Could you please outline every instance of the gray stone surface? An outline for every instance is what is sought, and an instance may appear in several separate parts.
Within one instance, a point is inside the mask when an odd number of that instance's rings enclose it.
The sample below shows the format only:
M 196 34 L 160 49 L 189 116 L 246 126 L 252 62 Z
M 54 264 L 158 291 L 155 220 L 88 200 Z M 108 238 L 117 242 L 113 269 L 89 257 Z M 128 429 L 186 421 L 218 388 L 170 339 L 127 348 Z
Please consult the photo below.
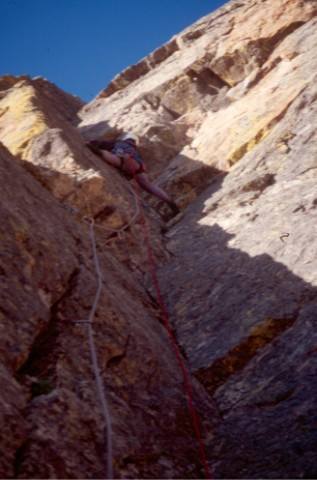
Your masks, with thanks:
M 283 118 L 267 138 L 241 160 L 228 174 L 218 178 L 187 210 L 183 218 L 167 234 L 169 251 L 173 254 L 169 262 L 159 273 L 171 313 L 178 340 L 188 359 L 192 371 L 216 401 L 222 420 L 210 447 L 217 478 L 314 478 L 316 473 L 316 371 L 317 267 L 317 129 L 317 87 L 312 83 L 292 104 Z

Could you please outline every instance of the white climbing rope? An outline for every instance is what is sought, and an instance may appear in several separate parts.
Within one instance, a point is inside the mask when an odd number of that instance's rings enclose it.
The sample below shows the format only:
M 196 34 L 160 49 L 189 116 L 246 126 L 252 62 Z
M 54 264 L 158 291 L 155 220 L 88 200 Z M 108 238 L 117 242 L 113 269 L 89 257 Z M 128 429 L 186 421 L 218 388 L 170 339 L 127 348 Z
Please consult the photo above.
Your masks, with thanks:
M 92 325 L 101 294 L 103 279 L 97 252 L 95 232 L 96 227 L 102 230 L 118 234 L 118 237 L 135 222 L 140 213 L 140 204 L 141 200 L 135 190 L 128 186 L 128 188 L 133 195 L 135 204 L 135 211 L 130 220 L 118 229 L 96 225 L 91 213 L 91 209 L 85 194 L 84 195 L 87 208 L 91 216 L 84 216 L 81 220 L 89 225 L 89 235 L 92 248 L 95 268 L 98 284 L 94 300 L 87 320 L 74 322 L 80 324 L 86 324 L 88 328 L 88 340 L 92 365 L 98 394 L 105 423 L 107 452 L 106 458 L 107 474 L 107 479 L 113 479 L 113 455 L 112 432 L 112 423 L 110 411 L 106 397 L 105 391 L 100 372 Z M 74 208 L 64 204 L 64 207 L 75 215 L 76 212 Z M 107 244 L 111 239 L 108 239 L 105 244 Z
M 88 327 L 88 336 L 92 365 L 95 377 L 96 384 L 105 424 L 107 444 L 107 479 L 113 479 L 113 458 L 112 435 L 112 424 L 110 412 L 108 405 L 104 388 L 100 373 L 97 356 L 92 325 L 95 314 L 99 301 L 102 289 L 102 275 L 97 252 L 95 235 L 94 230 L 94 221 L 91 219 L 89 227 L 89 232 L 93 253 L 95 268 L 97 275 L 98 285 L 93 304 L 89 314 L 88 321 L 86 322 Z

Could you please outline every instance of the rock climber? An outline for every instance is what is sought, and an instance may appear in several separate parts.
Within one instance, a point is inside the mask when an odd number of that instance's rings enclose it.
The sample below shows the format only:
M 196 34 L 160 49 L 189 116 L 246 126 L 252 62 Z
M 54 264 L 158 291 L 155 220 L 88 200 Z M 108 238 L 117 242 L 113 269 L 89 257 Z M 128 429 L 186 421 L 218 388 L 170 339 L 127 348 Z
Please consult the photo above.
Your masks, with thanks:
M 122 135 L 114 142 L 98 140 L 91 141 L 86 144 L 93 152 L 99 156 L 109 164 L 121 170 L 128 179 L 136 178 L 135 179 L 142 189 L 149 193 L 154 195 L 168 204 L 174 215 L 179 214 L 179 208 L 169 195 L 163 190 L 150 181 L 145 168 L 144 162 L 137 149 L 137 137 L 132 133 L 127 133 Z

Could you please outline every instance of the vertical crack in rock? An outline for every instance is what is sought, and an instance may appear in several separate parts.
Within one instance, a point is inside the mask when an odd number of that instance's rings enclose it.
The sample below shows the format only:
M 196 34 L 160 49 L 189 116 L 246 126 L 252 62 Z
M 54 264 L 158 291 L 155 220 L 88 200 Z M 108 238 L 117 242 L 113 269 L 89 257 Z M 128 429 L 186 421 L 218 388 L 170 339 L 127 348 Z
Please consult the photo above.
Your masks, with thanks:
M 29 444 L 29 440 L 25 440 L 16 451 L 15 454 L 14 462 L 13 466 L 14 472 L 14 478 L 19 478 L 20 472 L 28 450 Z
M 25 378 L 31 378 L 31 398 L 51 392 L 56 387 L 56 374 L 55 369 L 58 356 L 58 338 L 60 334 L 60 328 L 58 320 L 58 313 L 60 304 L 71 295 L 77 284 L 80 269 L 76 267 L 71 274 L 68 281 L 68 286 L 60 298 L 52 305 L 50 318 L 49 322 L 43 330 L 39 333 L 34 342 L 27 359 L 17 372 L 16 377 L 22 384 Z
M 42 395 L 47 395 L 54 391 L 56 387 L 56 366 L 59 355 L 59 338 L 61 331 L 59 320 L 59 310 L 61 303 L 71 296 L 78 283 L 78 277 L 80 273 L 80 268 L 76 267 L 71 273 L 67 283 L 67 287 L 61 295 L 50 308 L 51 315 L 48 323 L 37 336 L 34 341 L 27 359 L 17 372 L 15 376 L 18 382 L 30 391 L 29 403 L 24 407 L 24 415 L 27 420 L 31 412 L 30 407 L 33 399 Z M 16 451 L 13 464 L 14 474 L 14 478 L 19 478 L 25 463 L 29 455 L 29 451 L 32 446 L 32 441 L 28 434 Z M 57 465 L 62 462 L 61 458 L 53 453 L 48 446 L 47 450 L 52 457 L 52 461 Z M 62 465 L 59 471 L 65 471 L 64 465 Z

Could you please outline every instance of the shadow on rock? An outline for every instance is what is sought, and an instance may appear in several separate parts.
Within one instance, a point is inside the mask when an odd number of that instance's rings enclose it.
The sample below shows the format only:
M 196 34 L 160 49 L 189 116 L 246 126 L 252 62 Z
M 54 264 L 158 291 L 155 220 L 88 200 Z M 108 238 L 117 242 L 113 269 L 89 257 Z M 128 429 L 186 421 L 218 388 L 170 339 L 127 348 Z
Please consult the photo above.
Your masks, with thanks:
M 161 281 L 179 343 L 186 355 L 193 373 L 217 403 L 222 420 L 216 431 L 214 443 L 209 446 L 209 458 L 214 466 L 216 478 L 316 478 L 317 400 L 317 387 L 314 379 L 317 366 L 316 346 L 317 288 L 293 273 L 284 265 L 265 253 L 252 257 L 242 250 L 233 247 L 235 235 L 228 233 L 211 218 L 210 225 L 201 223 L 201 210 L 205 201 L 219 189 L 222 180 L 218 179 L 188 210 L 183 220 L 168 233 L 169 241 L 168 246 L 175 257 L 160 272 Z M 277 234 L 276 242 L 282 242 Z

